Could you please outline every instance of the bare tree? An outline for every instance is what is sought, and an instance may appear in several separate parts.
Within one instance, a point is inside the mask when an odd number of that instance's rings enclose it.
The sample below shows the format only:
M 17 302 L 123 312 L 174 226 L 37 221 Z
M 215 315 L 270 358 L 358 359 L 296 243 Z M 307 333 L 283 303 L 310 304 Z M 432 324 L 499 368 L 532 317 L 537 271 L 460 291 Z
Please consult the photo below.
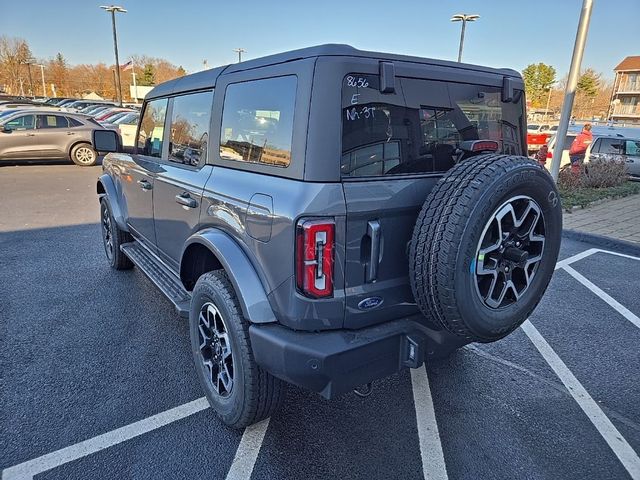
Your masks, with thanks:
M 25 63 L 32 60 L 32 55 L 27 42 L 23 39 L 4 36 L 0 36 L 0 84 L 6 85 L 7 93 L 14 94 L 22 93 L 20 87 L 26 79 L 25 72 Z

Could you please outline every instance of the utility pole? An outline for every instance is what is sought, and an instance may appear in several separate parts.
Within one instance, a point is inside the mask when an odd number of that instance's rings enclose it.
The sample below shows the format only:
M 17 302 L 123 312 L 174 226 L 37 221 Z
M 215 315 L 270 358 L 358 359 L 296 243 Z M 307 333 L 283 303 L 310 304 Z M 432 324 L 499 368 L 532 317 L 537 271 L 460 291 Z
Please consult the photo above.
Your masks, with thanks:
M 35 96 L 34 93 L 32 77 L 30 66 L 31 66 L 31 62 L 29 61 L 25 62 L 24 62 L 27 66 L 28 70 L 28 74 L 30 89 L 30 96 L 34 97 Z
M 120 6 L 112 5 L 109 6 L 101 6 L 99 7 L 112 14 L 111 15 L 112 19 L 112 25 L 114 45 L 115 59 L 116 88 L 117 101 L 119 106 L 122 106 L 122 97 L 121 84 L 120 69 L 118 53 L 117 34 L 116 30 L 116 26 L 115 13 L 125 13 L 128 11 Z
M 458 58 L 457 62 L 461 62 L 463 49 L 464 40 L 466 24 L 468 22 L 473 22 L 480 18 L 480 16 L 475 14 L 454 14 L 450 20 L 453 22 L 462 22 L 461 34 L 459 48 Z
M 570 118 L 576 91 L 584 49 L 587 37 L 593 4 L 593 0 L 583 0 L 582 8 L 575 40 L 570 69 L 565 91 L 565 96 L 562 108 L 560 120 L 556 136 L 558 140 L 556 149 L 554 147 L 551 169 L 551 175 L 557 182 L 563 150 L 562 146 L 567 133 Z
M 242 62 L 242 53 L 246 52 L 246 50 L 240 47 L 233 50 L 233 51 L 238 53 L 238 63 Z

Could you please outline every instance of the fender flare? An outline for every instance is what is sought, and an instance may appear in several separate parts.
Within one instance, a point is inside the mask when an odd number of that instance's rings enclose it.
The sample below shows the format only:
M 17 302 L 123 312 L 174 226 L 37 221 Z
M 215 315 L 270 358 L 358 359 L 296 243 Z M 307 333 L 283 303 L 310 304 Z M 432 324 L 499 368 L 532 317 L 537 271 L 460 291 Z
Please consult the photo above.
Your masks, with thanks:
M 189 237 L 185 243 L 181 259 L 182 266 L 185 253 L 190 245 L 197 243 L 202 245 L 209 249 L 219 261 L 227 274 L 236 292 L 244 317 L 252 323 L 269 323 L 278 322 L 268 300 L 264 287 L 255 269 L 247 256 L 237 243 L 228 234 L 217 228 L 207 228 Z
M 119 229 L 128 233 L 129 230 L 119 204 L 116 190 L 113 180 L 109 175 L 105 173 L 98 178 L 96 189 L 100 200 L 104 195 L 108 199 L 112 214 Z

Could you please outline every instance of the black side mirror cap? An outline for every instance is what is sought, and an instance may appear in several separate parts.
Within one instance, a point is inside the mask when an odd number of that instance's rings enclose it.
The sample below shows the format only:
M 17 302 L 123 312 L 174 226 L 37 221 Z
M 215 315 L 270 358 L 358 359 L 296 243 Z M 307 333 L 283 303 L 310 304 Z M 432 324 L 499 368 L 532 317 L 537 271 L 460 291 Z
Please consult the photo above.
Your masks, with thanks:
M 92 145 L 95 150 L 102 153 L 108 153 L 121 152 L 122 148 L 119 134 L 115 131 L 106 129 L 102 130 L 95 129 L 92 133 Z
M 9 133 L 13 130 L 8 126 L 4 125 L 2 128 L 2 132 L 5 133 Z

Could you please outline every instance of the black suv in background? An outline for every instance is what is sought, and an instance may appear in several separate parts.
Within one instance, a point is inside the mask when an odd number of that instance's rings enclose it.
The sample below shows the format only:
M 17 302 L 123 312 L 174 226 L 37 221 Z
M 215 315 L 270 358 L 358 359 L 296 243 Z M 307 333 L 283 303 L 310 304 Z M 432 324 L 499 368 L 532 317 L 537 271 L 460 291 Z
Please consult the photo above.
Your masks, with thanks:
M 282 401 L 287 381 L 331 398 L 410 366 L 415 368 L 468 342 L 494 342 L 517 328 L 538 304 L 552 276 L 560 245 L 561 209 L 555 184 L 543 168 L 526 158 L 524 87 L 518 72 L 421 58 L 361 51 L 342 45 L 324 45 L 248 61 L 186 76 L 157 86 L 145 98 L 134 149 L 123 149 L 115 132 L 94 132 L 95 149 L 108 152 L 96 189 L 100 197 L 104 247 L 110 264 L 118 270 L 138 266 L 173 302 L 181 315 L 189 318 L 193 356 L 200 381 L 214 409 L 226 424 L 240 428 L 270 415 Z

